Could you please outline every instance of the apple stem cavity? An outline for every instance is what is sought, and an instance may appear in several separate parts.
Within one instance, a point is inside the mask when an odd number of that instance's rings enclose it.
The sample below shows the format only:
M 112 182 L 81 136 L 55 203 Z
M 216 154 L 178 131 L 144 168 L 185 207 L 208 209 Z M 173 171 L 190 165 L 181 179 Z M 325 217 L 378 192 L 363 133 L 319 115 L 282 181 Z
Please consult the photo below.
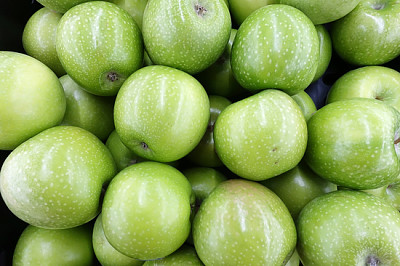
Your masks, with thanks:
M 198 2 L 196 5 L 195 3 L 195 8 L 194 6 L 196 12 L 198 16 L 203 17 L 205 17 L 203 16 L 207 13 L 207 9 L 199 4 Z
M 107 79 L 112 82 L 114 82 L 120 79 L 119 78 L 119 77 L 117 73 L 113 72 L 109 72 L 107 75 Z
M 145 142 L 141 142 L 141 145 L 142 149 L 146 150 L 150 148 L 148 146 Z
M 385 7 L 385 3 L 374 3 L 373 5 L 372 3 L 372 8 L 376 10 L 381 10 Z
M 368 256 L 366 262 L 366 266 L 377 266 L 381 264 L 381 262 L 377 257 L 373 256 Z

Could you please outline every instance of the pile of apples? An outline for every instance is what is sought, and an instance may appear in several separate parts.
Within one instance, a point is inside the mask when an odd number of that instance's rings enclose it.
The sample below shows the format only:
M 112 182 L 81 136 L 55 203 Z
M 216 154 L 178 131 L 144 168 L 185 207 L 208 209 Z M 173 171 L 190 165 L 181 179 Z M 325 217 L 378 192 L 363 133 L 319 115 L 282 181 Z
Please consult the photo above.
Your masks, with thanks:
M 27 21 L 22 38 L 26 54 L 0 50 L 0 150 L 11 151 L 0 168 L 0 195 L 10 211 L 21 220 L 29 224 L 20 236 L 13 255 L 13 265 L 215 265 L 400 265 L 400 73 L 387 66 L 400 57 L 400 2 L 396 0 L 267 0 L 119 0 L 99 1 L 77 0 L 37 0 L 44 6 Z M 304 90 L 318 83 L 331 65 L 332 51 L 351 66 L 351 70 L 334 80 L 323 107 L 317 105 Z

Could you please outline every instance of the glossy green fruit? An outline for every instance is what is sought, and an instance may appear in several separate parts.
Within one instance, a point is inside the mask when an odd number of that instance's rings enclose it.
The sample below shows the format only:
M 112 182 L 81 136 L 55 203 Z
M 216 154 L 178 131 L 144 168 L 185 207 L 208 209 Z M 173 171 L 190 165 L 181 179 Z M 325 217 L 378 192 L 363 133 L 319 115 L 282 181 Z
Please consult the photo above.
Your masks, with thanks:
M 144 10 L 148 1 L 149 0 L 108 0 L 111 2 L 121 7 L 129 13 L 133 18 L 140 29 L 142 29 L 142 22 Z
M 144 264 L 144 266 L 170 266 L 187 265 L 200 266 L 204 265 L 198 257 L 195 250 L 192 246 L 184 245 L 176 251 L 170 255 L 164 258 L 159 260 L 147 261 Z
M 318 65 L 317 70 L 312 82 L 313 82 L 319 79 L 326 71 L 330 63 L 332 55 L 332 41 L 329 33 L 326 28 L 322 25 L 317 25 L 316 28 L 319 39 L 319 43 L 320 49 Z
M 300 108 L 307 122 L 311 117 L 317 110 L 315 104 L 311 98 L 305 91 L 302 91 L 298 93 L 292 96 L 292 97 L 296 102 Z
M 57 37 L 56 46 L 58 55 L 61 62 L 68 75 L 87 91 L 94 94 L 104 96 L 109 96 L 116 95 L 120 87 L 127 77 L 142 66 L 143 60 L 143 48 L 142 37 L 139 29 L 133 19 L 126 11 L 114 4 L 101 1 L 94 1 L 79 5 L 71 9 L 62 17 L 57 30 Z
M 49 9 L 59 13 L 64 13 L 68 11 L 71 8 L 82 3 L 92 1 L 90 0 L 37 0 L 37 2 L 38 2 Z
M 231 14 L 235 22 L 240 26 L 247 17 L 256 10 L 264 6 L 271 4 L 275 4 L 279 2 L 278 0 L 229 0 L 229 6 Z
M 21 220 L 38 227 L 57 229 L 70 228 L 81 225 L 91 220 L 99 213 L 101 196 L 103 185 L 107 183 L 114 177 L 116 170 L 114 162 L 111 155 L 106 147 L 97 137 L 85 130 L 77 127 L 67 126 L 58 126 L 46 130 L 18 146 L 7 158 L 3 164 L 0 174 L 0 192 L 8 208 Z

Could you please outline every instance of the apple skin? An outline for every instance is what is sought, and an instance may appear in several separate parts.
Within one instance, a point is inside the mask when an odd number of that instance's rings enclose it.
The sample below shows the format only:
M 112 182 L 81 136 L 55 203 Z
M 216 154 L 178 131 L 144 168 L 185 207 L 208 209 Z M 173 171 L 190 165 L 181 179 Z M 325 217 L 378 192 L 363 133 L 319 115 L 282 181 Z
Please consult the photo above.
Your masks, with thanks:
M 102 141 L 106 140 L 107 138 L 114 129 L 113 113 L 114 103 L 114 98 L 110 97 L 101 97 L 88 93 L 67 75 L 65 75 L 59 79 L 64 89 L 67 102 L 65 114 L 62 123 L 64 125 L 68 125 L 80 127 L 87 130 L 97 136 Z
M 102 219 L 104 232 L 111 245 L 120 252 L 130 257 L 142 260 L 152 260 L 165 257 L 177 250 L 185 241 L 189 234 L 191 225 L 190 220 L 191 204 L 194 200 L 190 184 L 186 177 L 172 166 L 156 162 L 142 162 L 128 167 L 121 171 L 111 182 L 105 194 L 102 210 Z
M 93 0 L 37 0 L 37 2 L 38 2 L 49 9 L 59 13 L 64 13 L 68 11 L 71 8 L 82 3 L 91 1 Z
M 327 104 L 337 101 L 359 97 L 377 99 L 382 101 L 392 106 L 400 112 L 400 73 L 393 69 L 381 66 L 366 66 L 349 71 L 342 76 L 334 83 L 329 92 L 326 100 Z
M 326 28 L 322 25 L 317 25 L 316 28 L 319 40 L 320 49 L 318 65 L 317 70 L 312 82 L 314 82 L 320 78 L 322 77 L 322 76 L 326 71 L 327 70 L 331 60 L 332 54 L 332 41 L 329 33 Z
M 355 189 L 370 189 L 377 188 L 395 181 L 400 171 L 400 165 L 397 153 L 398 148 L 395 144 L 395 137 L 400 127 L 400 114 L 395 108 L 373 99 L 355 98 L 347 100 L 339 101 L 326 105 L 315 113 L 308 122 L 308 132 L 309 136 L 305 159 L 312 170 L 322 177 L 338 185 Z
M 210 66 L 221 56 L 230 37 L 231 25 L 231 20 L 228 8 L 224 0 L 200 0 L 196 1 L 186 0 L 149 0 L 143 15 L 143 23 L 142 30 L 145 47 L 148 54 L 153 63 L 168 66 L 182 70 L 190 74 L 195 74 L 200 72 Z
M 290 6 L 274 4 L 263 7 L 252 13 L 239 28 L 233 44 L 231 59 L 232 69 L 234 76 L 241 86 L 250 90 L 257 90 L 269 88 L 280 89 L 291 95 L 295 94 L 308 87 L 314 78 L 318 66 L 319 54 L 319 41 L 317 31 L 311 21 L 299 10 Z
M 38 227 L 53 229 L 65 229 L 81 225 L 91 220 L 100 212 L 100 199 L 103 185 L 109 182 L 115 176 L 116 168 L 110 152 L 100 140 L 88 131 L 77 127 L 67 126 L 59 126 L 45 130 L 22 144 L 12 151 L 3 164 L 0 174 L 0 192 L 8 208 L 21 220 Z
M 337 191 L 320 196 L 309 203 L 301 212 L 297 223 L 298 241 L 297 250 L 304 265 L 400 265 L 400 215 L 398 211 L 380 198 L 361 191 Z
M 87 225 L 66 229 L 60 229 L 56 230 L 39 228 L 31 225 L 28 225 L 21 235 L 16 245 L 13 257 L 13 266 L 37 265 L 50 266 L 54 265 L 63 266 L 90 266 L 95 262 L 91 238 L 91 227 Z
M 188 74 L 182 71 L 164 66 L 155 65 L 142 68 L 129 77 L 123 85 L 116 99 L 114 111 L 114 119 L 116 130 L 121 140 L 128 148 L 141 157 L 151 160 L 163 162 L 169 162 L 177 160 L 185 156 L 196 147 L 205 133 L 210 116 L 210 106 L 207 94 L 199 82 Z
M 240 26 L 247 17 L 256 10 L 264 6 L 272 4 L 276 4 L 280 1 L 276 0 L 228 0 L 229 4 L 230 11 L 234 21 Z
M 315 25 L 324 24 L 337 20 L 343 17 L 349 13 L 359 4 L 360 0 L 324 0 L 326 1 L 316 0 L 307 1 L 299 0 L 279 0 L 279 3 L 289 5 L 295 7 L 305 13 L 311 20 Z
M 110 245 L 104 233 L 102 222 L 102 215 L 100 214 L 96 219 L 93 230 L 92 239 L 93 248 L 95 253 L 96 257 L 102 266 L 137 266 L 142 265 L 145 262 L 131 258 L 117 251 L 114 247 Z
M 86 90 L 91 93 L 102 96 L 111 96 L 116 95 L 120 87 L 126 78 L 142 66 L 143 60 L 143 44 L 140 30 L 132 18 L 126 11 L 114 4 L 102 1 L 94 1 L 81 4 L 71 9 L 61 17 L 57 31 L 56 47 L 59 58 L 64 68 L 70 77 Z
M 203 203 L 195 217 L 193 225 L 193 234 L 194 244 L 198 255 L 205 265 L 283 265 L 289 260 L 296 245 L 296 229 L 289 212 L 281 200 L 271 191 L 260 184 L 251 181 L 236 179 L 231 179 L 220 184 Z
M 147 266 L 172 266 L 185 265 L 202 266 L 204 265 L 198 257 L 197 254 L 195 250 L 192 246 L 184 245 L 181 247 L 176 251 L 170 255 L 160 260 L 147 261 L 142 265 Z
M 0 51 L 0 123 L 1 127 L 0 132 L 0 150 L 12 150 L 29 138 L 46 129 L 60 124 L 63 118 L 66 107 L 66 98 L 62 87 L 56 75 L 45 65 L 32 57 L 20 53 L 4 51 Z
M 218 116 L 225 108 L 231 104 L 231 101 L 223 97 L 214 95 L 209 95 L 210 107 L 210 117 L 207 129 L 200 142 L 186 157 L 188 159 L 192 162 L 199 166 L 208 167 L 216 167 L 224 165 L 219 158 L 215 151 L 214 134 L 214 126 Z
M 307 125 L 303 114 L 296 102 L 284 92 L 270 89 L 262 91 L 257 94 L 232 104 L 222 111 L 215 124 L 214 133 L 215 146 L 217 154 L 223 163 L 234 173 L 244 178 L 256 181 L 264 180 L 283 173 L 296 166 L 300 161 L 304 154 L 307 143 Z
M 300 92 L 292 96 L 292 97 L 296 102 L 300 108 L 307 122 L 311 117 L 317 110 L 315 105 L 313 101 L 309 95 L 304 91 L 300 91 Z
M 142 23 L 144 10 L 148 1 L 149 0 L 109 0 L 109 2 L 111 2 L 119 6 L 128 12 L 133 18 L 141 31 L 142 27 Z
M 33 14 L 26 24 L 23 32 L 22 39 L 23 46 L 26 53 L 44 63 L 59 76 L 66 74 L 66 73 L 59 60 L 56 49 L 56 42 L 57 28 L 62 15 L 44 7 Z
M 400 12 L 400 3 L 395 0 L 376 1 L 368 0 L 362 0 L 354 10 L 343 18 L 337 21 L 332 24 L 331 33 L 334 48 L 340 57 L 349 63 L 356 65 L 380 65 L 388 62 L 400 55 L 400 22 L 400 18 L 398 15 Z

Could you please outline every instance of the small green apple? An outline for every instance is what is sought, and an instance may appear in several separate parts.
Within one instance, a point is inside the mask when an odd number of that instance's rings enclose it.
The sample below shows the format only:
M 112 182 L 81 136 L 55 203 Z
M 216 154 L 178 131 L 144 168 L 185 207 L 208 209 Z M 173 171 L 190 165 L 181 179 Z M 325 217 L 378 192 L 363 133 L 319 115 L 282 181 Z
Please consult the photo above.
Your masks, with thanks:
M 207 94 L 199 82 L 187 73 L 179 70 L 164 66 L 155 65 L 142 68 L 129 77 L 123 85 L 115 100 L 114 119 L 116 130 L 123 143 L 135 153 L 141 157 L 162 162 L 169 162 L 177 160 L 185 156 L 196 147 L 205 133 L 210 116 L 210 106 Z
M 275 5 L 268 5 L 257 10 L 250 15 L 240 27 L 235 38 L 232 49 L 231 61 L 233 74 L 238 82 L 245 88 L 251 90 L 257 90 L 269 88 L 280 89 L 292 95 L 308 87 L 314 78 L 318 66 L 319 54 L 319 43 L 317 31 L 311 21 L 299 10 L 290 6 L 273 4 Z
M 320 49 L 318 65 L 317 70 L 312 82 L 314 82 L 320 78 L 322 77 L 322 76 L 326 71 L 327 70 L 331 60 L 332 54 L 332 43 L 330 35 L 326 28 L 322 25 L 317 25 L 316 28 L 318 35 L 319 39 L 319 43 Z
M 22 233 L 17 243 L 13 256 L 13 266 L 39 265 L 44 266 L 91 266 L 94 262 L 94 255 L 91 238 L 91 227 L 87 225 L 66 229 L 60 229 L 56 230 L 52 229 L 44 229 L 29 225 Z
M 202 266 L 204 265 L 198 257 L 196 252 L 194 248 L 192 246 L 184 245 L 181 247 L 176 251 L 170 255 L 160 260 L 147 261 L 142 265 L 147 266 L 174 266 L 185 265 Z
M 231 28 L 231 22 L 229 10 L 226 4 L 223 0 L 149 0 L 143 15 L 143 24 L 142 29 L 145 47 L 148 54 L 152 61 L 156 64 L 164 65 L 179 69 L 192 74 L 200 72 L 213 64 L 222 54 L 229 39 Z
M 193 236 L 195 248 L 198 255 L 205 265 L 284 265 L 289 260 L 296 245 L 296 231 L 294 223 L 290 214 L 283 202 L 271 191 L 260 184 L 250 181 L 234 179 L 221 183 L 204 201 L 195 217 L 193 225 Z
M 228 0 L 229 4 L 230 11 L 234 21 L 240 26 L 247 17 L 256 10 L 264 6 L 272 4 L 276 4 L 280 1 L 276 0 Z
M 307 122 L 311 117 L 317 110 L 315 104 L 309 95 L 304 91 L 300 91 L 300 92 L 292 96 L 292 97 L 296 102 L 299 106 Z
M 16 148 L 7 158 L 3 164 L 0 174 L 0 192 L 8 208 L 20 219 L 35 226 L 44 228 L 59 229 L 69 228 L 81 225 L 91 220 L 100 212 L 100 201 L 103 185 L 109 182 L 114 176 L 116 172 L 115 164 L 109 151 L 99 139 L 89 132 L 81 128 L 69 126 L 58 126 L 46 130 L 33 137 Z
M 398 180 L 395 182 L 376 189 L 364 190 L 363 191 L 382 198 L 387 201 L 395 208 L 400 211 L 400 183 Z
M 400 4 L 398 0 L 362 0 L 354 10 L 341 19 L 334 22 L 331 29 L 331 35 L 334 49 L 343 60 L 355 65 L 378 65 L 386 63 L 400 55 L 400 19 L 399 15 L 400 11 Z
M 4 51 L 0 51 L 0 150 L 11 150 L 15 148 L 23 142 L 33 136 L 46 129 L 60 124 L 63 118 L 66 108 L 66 98 L 62 87 L 56 75 L 45 65 L 32 57 L 20 53 Z
M 344 190 L 329 193 L 319 197 L 310 202 L 301 212 L 297 223 L 298 241 L 297 250 L 304 265 L 366 265 L 370 266 L 383 265 L 400 265 L 400 213 L 386 202 L 378 197 L 359 191 Z
M 111 2 L 119 6 L 128 12 L 133 18 L 140 29 L 142 29 L 142 23 L 144 10 L 148 1 L 149 0 L 109 0 L 109 2 Z
M 123 169 L 111 182 L 105 194 L 102 211 L 102 218 L 104 233 L 111 245 L 120 252 L 130 257 L 142 260 L 151 260 L 165 257 L 177 250 L 185 241 L 189 234 L 190 228 L 190 220 L 191 204 L 194 200 L 190 184 L 186 177 L 172 166 L 155 162 L 142 162 Z
M 209 95 L 210 107 L 210 117 L 207 129 L 200 142 L 187 156 L 189 160 L 200 166 L 209 167 L 217 167 L 223 165 L 221 161 L 215 151 L 214 134 L 214 126 L 217 118 L 221 112 L 224 109 L 232 103 L 229 100 L 221 96 Z
M 381 66 L 368 66 L 352 70 L 346 73 L 342 76 L 334 83 L 329 92 L 326 100 L 327 104 L 345 99 L 356 98 L 356 97 L 377 99 L 390 105 L 400 111 L 400 73 L 393 69 Z
M 376 99 L 355 98 L 346 100 L 334 102 L 323 107 L 312 116 L 308 122 L 308 131 L 309 137 L 305 159 L 309 166 L 320 176 L 342 186 L 357 189 L 371 189 L 380 187 L 395 181 L 400 173 L 400 165 L 398 151 L 398 135 L 400 128 L 400 113 L 394 108 Z
M 307 141 L 307 125 L 303 114 L 296 102 L 284 92 L 270 89 L 259 93 L 232 104 L 222 111 L 215 124 L 214 135 L 216 152 L 223 163 L 233 172 L 241 177 L 252 180 L 259 181 L 267 179 L 283 173 L 294 167 L 299 163 L 305 152 Z
M 68 11 L 71 8 L 82 3 L 91 1 L 93 0 L 37 0 L 37 2 L 38 2 L 49 9 L 59 13 L 64 13 Z
M 60 60 L 64 68 L 70 77 L 86 90 L 91 93 L 102 96 L 109 96 L 116 95 L 120 87 L 126 78 L 142 66 L 143 60 L 143 48 L 142 37 L 139 29 L 132 17 L 123 9 L 114 4 L 102 1 L 94 1 L 81 4 L 71 9 L 61 17 L 57 31 L 56 49 Z
M 93 230 L 92 239 L 93 247 L 96 257 L 102 266 L 137 266 L 142 265 L 145 262 L 131 258 L 123 254 L 118 251 L 112 246 L 111 246 L 106 237 L 104 233 L 102 222 L 102 215 L 100 214 L 97 218 Z
M 62 15 L 44 7 L 33 14 L 26 24 L 23 32 L 22 39 L 23 46 L 26 53 L 42 62 L 55 72 L 59 77 L 66 73 L 59 60 L 56 49 L 56 40 L 57 28 Z

